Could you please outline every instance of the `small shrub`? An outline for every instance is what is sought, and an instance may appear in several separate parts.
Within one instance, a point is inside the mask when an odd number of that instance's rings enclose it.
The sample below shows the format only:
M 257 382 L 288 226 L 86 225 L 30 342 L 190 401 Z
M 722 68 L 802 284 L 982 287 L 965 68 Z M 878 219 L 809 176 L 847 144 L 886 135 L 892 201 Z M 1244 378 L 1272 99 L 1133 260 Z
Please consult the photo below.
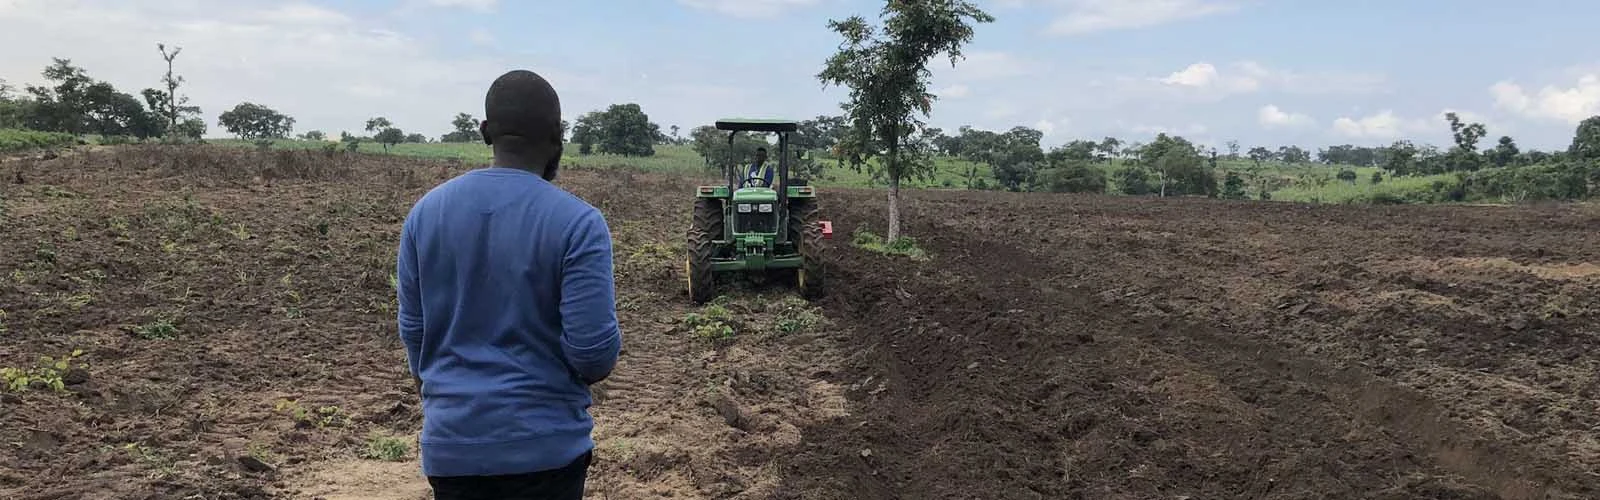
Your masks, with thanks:
M 74 367 L 74 362 L 83 355 L 83 350 L 75 350 L 67 356 L 59 359 L 47 356 L 41 357 L 39 363 L 34 367 L 26 369 L 8 367 L 0 368 L 0 378 L 4 381 L 6 389 L 13 392 L 20 392 L 28 389 L 37 384 L 42 385 L 52 390 L 59 392 L 65 391 L 65 382 L 62 377 Z
M 789 335 L 807 331 L 819 324 L 824 320 L 814 307 L 809 307 L 807 303 L 801 300 L 790 300 L 777 303 L 778 310 L 778 319 L 775 326 L 780 335 Z
M 280 399 L 275 405 L 275 411 L 288 413 L 291 418 L 299 425 L 318 428 L 337 427 L 343 427 L 349 424 L 351 418 L 337 406 L 320 406 L 313 410 L 302 405 L 296 400 Z
M 1224 199 L 1239 200 L 1245 199 L 1247 195 L 1245 191 L 1245 184 L 1243 180 L 1237 172 L 1229 171 L 1225 176 L 1220 197 Z
M 138 337 L 148 340 L 170 340 L 176 338 L 179 331 L 171 320 L 163 318 L 142 325 L 135 328 L 134 332 Z
M 407 442 L 399 438 L 375 433 L 369 437 L 365 448 L 361 454 L 364 458 L 387 461 L 404 461 L 410 453 L 410 448 Z
M 57 254 L 53 245 L 48 244 L 43 244 L 36 250 L 35 257 L 37 261 L 49 265 L 54 265 L 57 261 Z
M 901 237 L 892 242 L 886 242 L 883 237 L 863 229 L 858 229 L 852 236 L 852 243 L 856 246 L 866 250 L 884 254 L 905 256 L 915 260 L 922 261 L 929 260 L 926 252 L 920 248 L 913 237 Z
M 1106 191 L 1108 180 L 1105 171 L 1087 161 L 1070 161 L 1061 165 L 1043 169 L 1038 172 L 1035 189 L 1044 191 L 1060 193 L 1102 193 Z
M 692 312 L 686 315 L 683 321 L 686 327 L 697 336 L 705 339 L 716 340 L 731 338 L 736 334 L 732 324 L 732 313 L 723 305 L 714 303 L 704 307 L 701 312 Z

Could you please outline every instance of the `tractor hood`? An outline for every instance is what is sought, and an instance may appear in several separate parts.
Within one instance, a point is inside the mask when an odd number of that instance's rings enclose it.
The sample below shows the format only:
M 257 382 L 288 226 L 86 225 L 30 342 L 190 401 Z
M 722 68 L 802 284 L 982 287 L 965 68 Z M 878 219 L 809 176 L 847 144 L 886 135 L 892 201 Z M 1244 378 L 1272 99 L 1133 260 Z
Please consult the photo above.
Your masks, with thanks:
M 770 188 L 760 187 L 746 187 L 738 190 L 733 193 L 732 198 L 733 202 L 776 202 L 778 199 L 778 194 L 776 190 Z

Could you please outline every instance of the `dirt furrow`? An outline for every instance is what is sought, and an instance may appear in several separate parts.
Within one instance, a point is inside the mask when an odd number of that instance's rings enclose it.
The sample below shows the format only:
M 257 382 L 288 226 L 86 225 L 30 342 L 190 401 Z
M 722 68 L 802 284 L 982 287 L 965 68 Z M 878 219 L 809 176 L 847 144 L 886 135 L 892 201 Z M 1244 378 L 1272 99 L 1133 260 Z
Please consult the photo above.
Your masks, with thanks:
M 1129 306 L 1137 291 L 1107 299 L 1101 292 L 1150 283 L 1098 281 L 1056 270 L 1080 268 L 1099 256 L 1015 246 L 966 220 L 953 222 L 941 211 L 912 209 L 913 231 L 936 257 L 932 265 L 891 268 L 846 263 L 850 292 L 829 305 L 858 323 L 856 338 L 872 354 L 856 362 L 862 373 L 889 379 L 885 393 L 856 397 L 868 416 L 850 428 L 808 430 L 808 441 L 821 442 L 812 462 L 857 464 L 841 469 L 835 487 L 873 487 L 885 498 L 951 498 L 977 496 L 1012 498 L 1145 498 L 1155 494 L 1251 498 L 1440 498 L 1582 498 L 1595 491 L 1574 472 L 1536 459 L 1513 444 L 1472 439 L 1422 395 L 1355 369 L 1342 369 L 1226 330 L 1227 314 L 1216 314 L 1211 325 Z M 878 222 L 869 197 L 846 206 L 859 208 L 838 215 L 841 230 Z M 847 258 L 880 264 L 882 258 L 856 251 Z M 840 450 L 873 449 L 873 454 L 857 458 Z

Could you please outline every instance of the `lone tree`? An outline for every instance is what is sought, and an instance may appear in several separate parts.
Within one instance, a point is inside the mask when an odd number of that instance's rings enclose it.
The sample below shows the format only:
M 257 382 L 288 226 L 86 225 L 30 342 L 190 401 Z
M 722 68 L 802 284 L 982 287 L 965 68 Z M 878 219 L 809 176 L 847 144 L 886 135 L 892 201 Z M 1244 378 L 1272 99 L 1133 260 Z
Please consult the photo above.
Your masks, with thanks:
M 1248 156 L 1254 163 L 1258 170 L 1261 166 L 1261 162 L 1272 159 L 1272 152 L 1264 147 L 1257 146 L 1248 151 Z
M 931 73 L 927 68 L 928 61 L 939 54 L 948 54 L 953 67 L 961 57 L 961 46 L 972 39 L 974 31 L 968 19 L 978 23 L 993 22 L 994 18 L 966 0 L 888 0 L 880 13 L 884 20 L 882 35 L 861 16 L 852 16 L 842 21 L 830 20 L 828 26 L 843 38 L 839 51 L 828 59 L 823 70 L 817 76 L 824 84 L 848 87 L 851 95 L 842 105 L 852 133 L 841 145 L 854 169 L 871 168 L 875 177 L 887 177 L 889 208 L 887 238 L 891 243 L 900 237 L 900 182 L 907 177 L 925 177 L 932 173 L 933 162 L 921 157 L 907 158 L 905 143 L 914 137 L 923 124 L 916 114 L 929 115 L 934 96 L 927 91 Z M 869 162 L 876 157 L 882 161 Z
M 295 120 L 268 107 L 248 102 L 244 102 L 219 115 L 219 125 L 229 132 L 243 139 L 281 138 L 289 136 Z
M 182 47 L 173 47 L 170 53 L 166 44 L 158 43 L 158 49 L 167 66 L 167 71 L 161 81 L 165 84 L 166 90 L 147 88 L 142 91 L 143 96 L 152 113 L 158 118 L 165 122 L 163 129 L 164 136 L 169 140 L 180 138 L 199 139 L 204 132 L 205 125 L 203 120 L 199 118 L 201 107 L 188 105 L 189 97 L 177 95 L 178 87 L 184 82 L 184 78 L 175 74 L 173 70 L 173 62 L 181 51 Z
M 1496 147 L 1486 153 L 1491 163 L 1498 167 L 1504 167 L 1513 165 L 1520 154 L 1520 151 L 1514 140 L 1508 136 L 1502 136 L 1498 141 Z
M 1447 112 L 1445 117 L 1450 126 L 1456 146 L 1449 151 L 1446 159 L 1451 170 L 1466 171 L 1476 171 L 1482 166 L 1482 156 L 1478 153 L 1476 146 L 1479 140 L 1486 135 L 1486 127 L 1481 123 L 1465 124 L 1455 112 Z
M 1584 120 L 1577 126 L 1574 137 L 1567 151 L 1568 155 L 1574 160 L 1582 162 L 1600 162 L 1600 114 Z
M 393 126 L 392 122 L 385 117 L 376 117 L 368 120 L 365 126 L 365 130 L 369 132 L 377 132 L 372 138 L 383 146 L 385 152 L 388 152 L 390 146 L 406 141 L 406 134 L 401 130 Z
M 441 142 L 451 143 L 474 142 L 482 142 L 482 136 L 479 127 L 480 121 L 467 113 L 459 113 L 451 122 L 453 131 L 442 136 Z
M 651 156 L 655 154 L 654 145 L 662 136 L 659 125 L 650 121 L 648 116 L 637 103 L 627 103 L 625 104 L 613 104 L 600 114 L 598 148 L 601 153 L 628 156 Z

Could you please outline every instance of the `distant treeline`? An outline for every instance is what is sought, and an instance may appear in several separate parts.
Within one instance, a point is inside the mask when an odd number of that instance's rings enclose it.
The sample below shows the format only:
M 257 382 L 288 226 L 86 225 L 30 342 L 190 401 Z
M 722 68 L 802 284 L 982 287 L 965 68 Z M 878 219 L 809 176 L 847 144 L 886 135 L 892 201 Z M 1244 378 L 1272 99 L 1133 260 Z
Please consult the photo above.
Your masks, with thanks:
M 1600 179 L 1600 115 L 1581 122 L 1568 149 L 1553 151 L 1522 150 L 1510 136 L 1502 136 L 1490 147 L 1479 147 L 1488 132 L 1482 123 L 1464 123 L 1455 113 L 1445 115 L 1454 142 L 1445 148 L 1402 140 L 1383 146 L 1336 145 L 1311 152 L 1296 145 L 1243 147 L 1232 140 L 1221 149 L 1203 148 L 1178 135 L 1159 134 L 1148 143 L 1108 137 L 1097 140 L 1075 140 L 1045 150 L 1040 129 L 1021 126 L 998 132 L 963 126 L 953 133 L 926 126 L 910 132 L 902 145 L 902 161 L 927 164 L 940 157 L 967 160 L 965 187 L 972 189 L 1206 196 L 1233 198 L 1265 197 L 1271 190 L 1295 185 L 1296 178 L 1261 174 L 1268 161 L 1279 166 L 1326 166 L 1333 172 L 1317 181 L 1333 179 L 1353 184 L 1358 180 L 1352 168 L 1379 168 L 1367 181 L 1375 183 L 1402 177 L 1454 174 L 1452 179 L 1440 179 L 1428 198 L 1399 201 L 1465 200 L 1479 195 L 1524 199 L 1570 199 L 1590 197 Z M 105 142 L 160 139 L 177 142 L 198 140 L 208 130 L 200 110 L 179 93 L 184 79 L 172 73 L 173 62 L 180 50 L 157 45 L 168 69 L 157 88 L 144 88 L 137 97 L 96 79 L 67 59 L 57 58 L 41 72 L 48 84 L 17 89 L 0 79 L 0 129 L 22 129 L 78 136 L 96 134 Z M 753 133 L 732 144 L 710 124 L 694 128 L 681 138 L 679 126 L 661 127 L 637 103 L 623 103 L 580 115 L 573 123 L 562 121 L 563 133 L 581 154 L 653 156 L 657 144 L 689 144 L 712 167 L 730 158 L 747 158 L 769 139 Z M 800 130 L 789 138 L 793 150 L 804 153 L 795 159 L 796 176 L 816 175 L 830 162 L 839 167 L 853 164 L 850 125 L 843 116 L 819 116 L 801 122 Z M 242 139 L 263 140 L 292 137 L 295 119 L 262 104 L 243 102 L 217 116 L 218 126 Z M 339 141 L 352 151 L 364 141 L 391 144 L 433 142 L 422 134 L 404 132 L 386 117 L 368 118 L 363 136 L 341 131 Z M 458 113 L 438 142 L 481 142 L 478 120 L 468 113 Z M 12 132 L 4 145 L 23 149 L 44 139 Z M 326 133 L 315 129 L 296 136 L 304 140 L 329 141 Z M 930 168 L 909 168 L 907 172 L 929 175 Z M 980 175 L 978 164 L 990 167 L 988 176 Z M 44 142 L 56 144 L 61 135 Z

